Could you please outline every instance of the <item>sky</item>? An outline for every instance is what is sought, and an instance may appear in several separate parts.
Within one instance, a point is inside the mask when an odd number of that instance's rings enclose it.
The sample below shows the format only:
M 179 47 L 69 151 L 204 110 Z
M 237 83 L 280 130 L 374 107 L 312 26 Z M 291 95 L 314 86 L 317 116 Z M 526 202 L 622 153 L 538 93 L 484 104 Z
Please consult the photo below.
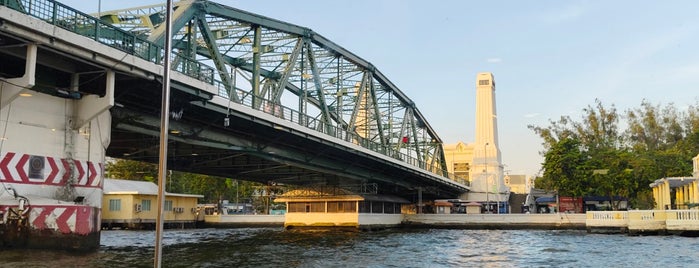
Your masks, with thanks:
M 658 105 L 674 104 L 681 112 L 699 101 L 699 1 L 611 1 L 555 0 L 533 1 L 484 1 L 334 0 L 259 1 L 255 0 L 214 0 L 222 4 L 309 28 L 371 63 L 415 102 L 418 108 L 445 143 L 473 142 L 475 134 L 475 77 L 478 72 L 491 72 L 495 75 L 499 144 L 505 171 L 511 174 L 535 175 L 539 173 L 543 161 L 541 140 L 527 125 L 548 126 L 550 121 L 566 115 L 580 121 L 582 109 L 600 99 L 605 106 L 614 105 L 620 112 L 639 107 L 643 100 Z M 58 0 L 86 13 L 97 12 L 100 2 L 102 11 L 165 3 L 165 1 L 135 0 Z

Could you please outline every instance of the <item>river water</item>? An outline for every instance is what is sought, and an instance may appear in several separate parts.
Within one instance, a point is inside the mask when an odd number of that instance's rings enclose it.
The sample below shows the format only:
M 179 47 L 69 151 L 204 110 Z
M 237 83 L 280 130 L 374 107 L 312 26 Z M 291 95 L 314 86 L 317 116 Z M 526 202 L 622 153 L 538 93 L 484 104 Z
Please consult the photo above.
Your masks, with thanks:
M 699 261 L 699 238 L 672 236 L 638 236 L 591 234 L 576 230 L 473 230 L 451 229 L 399 229 L 369 232 L 306 230 L 285 231 L 280 228 L 243 228 L 239 229 L 209 229 L 165 230 L 162 267 L 603 267 L 695 267 Z M 85 254 L 73 254 L 60 251 L 18 250 L 0 250 L 0 267 L 153 267 L 154 231 L 111 230 L 102 232 L 101 247 L 97 252 Z

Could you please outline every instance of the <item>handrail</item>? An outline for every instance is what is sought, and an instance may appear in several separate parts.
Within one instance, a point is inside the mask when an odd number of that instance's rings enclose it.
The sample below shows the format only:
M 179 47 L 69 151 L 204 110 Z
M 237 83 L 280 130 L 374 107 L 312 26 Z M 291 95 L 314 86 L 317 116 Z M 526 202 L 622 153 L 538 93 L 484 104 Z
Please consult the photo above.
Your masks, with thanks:
M 119 28 L 54 0 L 0 0 L 1 5 L 45 21 L 51 24 L 80 35 L 87 37 L 103 44 L 120 50 L 129 54 L 156 64 L 162 64 L 162 58 L 164 54 L 163 47 L 149 41 L 143 37 Z M 214 70 L 213 68 L 195 60 L 190 59 L 174 52 L 175 62 L 180 64 L 173 64 L 172 69 L 186 75 L 213 85 Z

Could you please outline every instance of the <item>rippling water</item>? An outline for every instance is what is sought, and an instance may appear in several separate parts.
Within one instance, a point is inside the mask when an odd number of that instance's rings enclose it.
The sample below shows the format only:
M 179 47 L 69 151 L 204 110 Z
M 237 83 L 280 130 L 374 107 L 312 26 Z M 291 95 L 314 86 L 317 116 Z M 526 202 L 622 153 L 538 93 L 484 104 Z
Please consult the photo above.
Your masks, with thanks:
M 652 266 L 673 267 L 695 267 L 699 261 L 699 238 L 672 236 L 636 236 L 588 234 L 584 231 L 500 230 L 400 229 L 370 232 L 326 231 L 285 231 L 280 228 L 246 228 L 242 229 L 215 229 L 167 230 L 164 234 L 163 267 L 518 267 L 648 267 Z M 152 267 L 154 231 L 102 231 L 101 248 L 97 252 L 86 254 L 73 254 L 62 252 L 30 250 L 0 250 L 0 267 Z

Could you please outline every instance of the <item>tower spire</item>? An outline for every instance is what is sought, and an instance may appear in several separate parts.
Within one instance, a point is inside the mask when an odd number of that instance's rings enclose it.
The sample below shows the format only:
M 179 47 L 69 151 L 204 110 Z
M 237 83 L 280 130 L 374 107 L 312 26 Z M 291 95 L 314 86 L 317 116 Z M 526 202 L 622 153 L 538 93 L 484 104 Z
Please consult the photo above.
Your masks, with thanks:
M 493 74 L 488 72 L 477 73 L 476 80 L 476 118 L 474 150 L 471 177 L 471 191 L 467 195 L 468 200 L 473 201 L 486 202 L 491 204 L 507 202 L 505 193 L 507 188 L 504 183 L 503 170 L 499 148 L 497 124 L 497 117 L 495 97 L 495 82 Z

